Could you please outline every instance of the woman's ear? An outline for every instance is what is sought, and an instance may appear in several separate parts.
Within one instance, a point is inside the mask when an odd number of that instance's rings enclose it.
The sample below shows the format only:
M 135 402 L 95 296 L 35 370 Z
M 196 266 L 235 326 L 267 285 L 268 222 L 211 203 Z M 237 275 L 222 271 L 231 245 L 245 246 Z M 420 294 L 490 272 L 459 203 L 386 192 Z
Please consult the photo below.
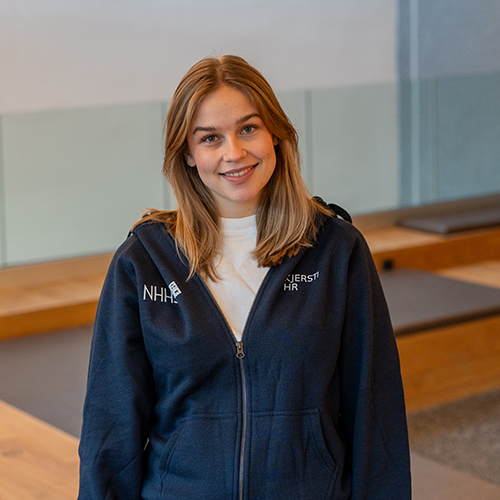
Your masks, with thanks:
M 186 151 L 188 152 L 184 153 L 185 160 L 188 166 L 192 167 L 196 167 L 196 163 L 194 158 L 190 152 L 191 151 Z
M 277 137 L 275 136 L 273 136 L 273 145 L 276 146 L 277 146 L 279 142 Z

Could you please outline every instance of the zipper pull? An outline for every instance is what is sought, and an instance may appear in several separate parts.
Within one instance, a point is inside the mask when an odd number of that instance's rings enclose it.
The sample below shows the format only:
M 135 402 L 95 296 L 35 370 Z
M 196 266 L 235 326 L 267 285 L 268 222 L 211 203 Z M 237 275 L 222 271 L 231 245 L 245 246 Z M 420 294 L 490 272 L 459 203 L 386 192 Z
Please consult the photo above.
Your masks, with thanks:
M 236 341 L 237 352 L 236 354 L 237 358 L 241 359 L 245 357 L 245 354 L 243 348 L 243 343 L 242 341 L 238 341 L 237 343 Z

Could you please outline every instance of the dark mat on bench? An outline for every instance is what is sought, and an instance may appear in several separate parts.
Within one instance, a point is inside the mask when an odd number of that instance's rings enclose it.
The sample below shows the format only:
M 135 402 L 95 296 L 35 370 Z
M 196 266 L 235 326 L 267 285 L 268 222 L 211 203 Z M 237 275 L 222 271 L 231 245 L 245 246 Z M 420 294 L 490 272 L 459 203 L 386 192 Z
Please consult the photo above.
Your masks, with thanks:
M 389 308 L 396 335 L 405 334 L 458 323 L 500 313 L 500 289 L 466 282 L 444 277 L 425 271 L 410 269 L 398 269 L 379 273 Z
M 441 234 L 447 234 L 467 230 L 478 229 L 500 225 L 500 207 L 477 211 L 473 211 L 456 214 L 417 218 L 408 218 L 400 220 L 398 224 L 403 227 Z

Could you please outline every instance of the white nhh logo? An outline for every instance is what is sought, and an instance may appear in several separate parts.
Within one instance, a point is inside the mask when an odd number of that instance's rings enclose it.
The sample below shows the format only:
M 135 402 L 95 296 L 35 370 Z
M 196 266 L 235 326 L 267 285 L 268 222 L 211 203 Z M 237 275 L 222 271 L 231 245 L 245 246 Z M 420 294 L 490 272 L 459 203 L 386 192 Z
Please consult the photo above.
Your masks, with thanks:
M 148 299 L 152 301 L 167 302 L 177 304 L 176 297 L 182 293 L 175 281 L 172 281 L 168 286 L 168 288 L 164 287 L 158 287 L 155 285 L 150 285 L 149 287 L 144 283 L 143 296 L 143 301 Z

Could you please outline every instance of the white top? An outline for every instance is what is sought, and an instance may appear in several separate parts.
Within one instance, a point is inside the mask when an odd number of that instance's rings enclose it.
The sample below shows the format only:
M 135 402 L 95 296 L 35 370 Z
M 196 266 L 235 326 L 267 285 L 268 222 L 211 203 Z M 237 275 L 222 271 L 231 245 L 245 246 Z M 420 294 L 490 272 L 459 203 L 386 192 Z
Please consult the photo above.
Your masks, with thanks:
M 269 268 L 260 268 L 251 253 L 256 247 L 257 228 L 255 215 L 248 217 L 231 219 L 221 218 L 221 229 L 223 241 L 223 248 L 220 260 L 216 267 L 221 280 L 216 282 L 207 278 L 207 285 L 223 313 L 237 340 L 240 341 L 247 318 L 257 292 Z

